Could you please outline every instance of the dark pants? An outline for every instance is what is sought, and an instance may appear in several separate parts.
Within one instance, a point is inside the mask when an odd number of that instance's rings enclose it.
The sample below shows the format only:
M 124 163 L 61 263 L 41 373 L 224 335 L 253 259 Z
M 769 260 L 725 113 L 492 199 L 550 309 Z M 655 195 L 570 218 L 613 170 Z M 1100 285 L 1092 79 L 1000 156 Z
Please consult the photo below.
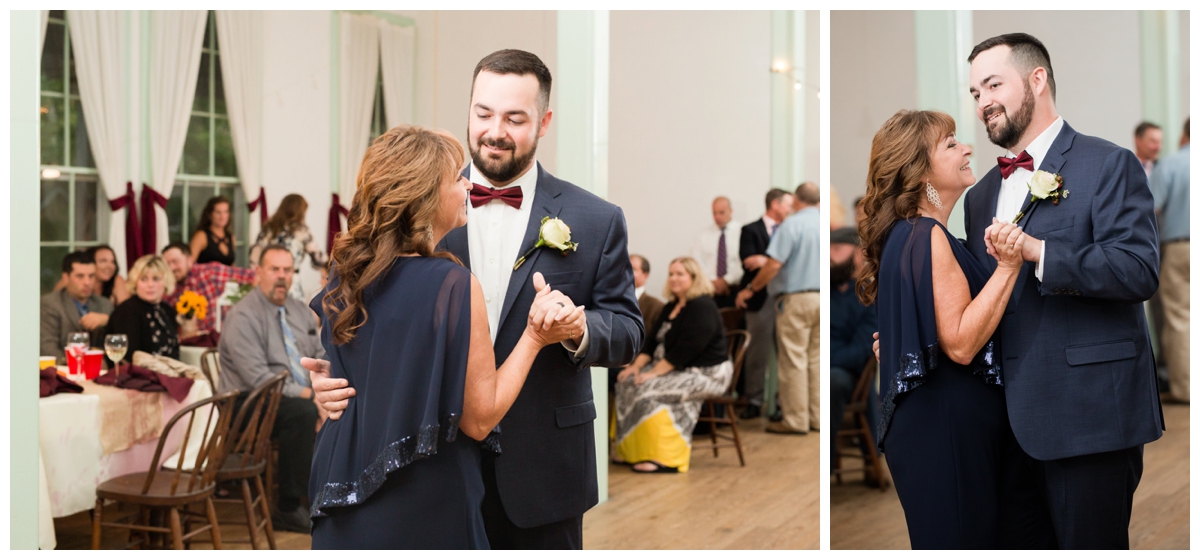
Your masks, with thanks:
M 279 441 L 279 456 L 277 476 L 279 487 L 278 509 L 282 512 L 288 512 L 299 508 L 308 493 L 308 486 L 314 449 L 316 423 L 318 419 L 318 412 L 315 404 L 308 399 L 283 396 L 280 401 L 279 407 L 272 431 L 272 437 Z M 246 399 L 246 395 L 240 395 L 237 399 L 235 410 L 239 410 Z
M 1046 501 L 1058 547 L 1064 549 L 1129 549 L 1129 527 L 1133 496 L 1143 471 L 1143 445 L 1127 449 L 1048 461 L 1036 461 L 1043 477 Z
M 495 474 L 495 456 L 485 451 L 482 463 L 485 492 L 482 507 L 484 523 L 490 547 L 494 550 L 582 550 L 582 515 L 540 526 L 529 528 L 518 527 L 510 520 L 499 497 Z

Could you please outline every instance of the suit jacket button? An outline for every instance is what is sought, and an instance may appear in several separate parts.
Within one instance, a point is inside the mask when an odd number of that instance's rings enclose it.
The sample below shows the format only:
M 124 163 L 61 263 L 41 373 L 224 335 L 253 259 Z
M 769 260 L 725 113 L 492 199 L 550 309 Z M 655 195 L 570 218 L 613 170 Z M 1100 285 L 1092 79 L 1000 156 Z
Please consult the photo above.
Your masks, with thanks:
M 1057 288 L 1056 287 L 1053 291 L 1053 294 L 1057 295 L 1061 294 L 1061 289 Z

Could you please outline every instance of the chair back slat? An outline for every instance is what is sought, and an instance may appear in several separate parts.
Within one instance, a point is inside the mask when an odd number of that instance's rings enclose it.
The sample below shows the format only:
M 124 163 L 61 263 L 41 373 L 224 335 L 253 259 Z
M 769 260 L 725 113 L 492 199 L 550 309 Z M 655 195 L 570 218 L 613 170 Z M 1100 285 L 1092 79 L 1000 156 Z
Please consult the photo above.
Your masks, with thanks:
M 270 436 L 286 380 L 289 376 L 289 372 L 281 372 L 254 388 L 243 403 L 234 422 L 232 429 L 237 435 L 233 439 L 232 453 L 238 455 L 240 463 L 232 466 L 245 468 L 257 463 L 265 458 L 266 450 L 269 446 Z
M 212 469 L 211 473 L 205 472 L 202 483 L 205 488 L 210 484 L 215 484 L 215 473 L 222 460 L 234 401 L 238 395 L 238 391 L 229 391 L 188 405 L 174 415 L 166 424 L 159 438 L 142 491 L 143 496 L 148 493 L 159 470 L 166 441 L 182 419 L 187 418 L 187 428 L 180 451 L 180 457 L 175 466 L 170 491 L 171 495 L 175 495 L 184 470 L 187 448 L 195 422 L 196 413 L 207 409 L 208 415 L 203 432 L 200 436 L 201 445 L 195 464 L 193 473 L 201 472 L 202 469 Z M 187 486 L 189 492 L 196 490 L 197 481 L 192 480 Z M 190 474 L 194 480 L 196 474 Z
M 877 370 L 878 363 L 872 357 L 868 362 L 858 380 L 852 393 L 850 403 L 859 403 L 867 401 L 870 388 L 874 381 Z
M 743 316 L 744 316 L 744 310 L 736 307 L 724 307 L 719 309 L 724 327 L 727 332 L 740 329 Z
M 726 391 L 727 396 L 732 394 L 736 387 L 741 372 L 746 350 L 750 343 L 751 335 L 747 330 L 741 329 L 734 329 L 726 332 L 726 336 L 729 347 L 729 356 L 733 363 L 733 373 L 730 384 Z
M 217 383 L 219 379 L 220 370 L 219 351 L 214 348 L 210 348 L 201 355 L 200 363 L 202 372 L 209 382 L 214 394 L 218 391 Z

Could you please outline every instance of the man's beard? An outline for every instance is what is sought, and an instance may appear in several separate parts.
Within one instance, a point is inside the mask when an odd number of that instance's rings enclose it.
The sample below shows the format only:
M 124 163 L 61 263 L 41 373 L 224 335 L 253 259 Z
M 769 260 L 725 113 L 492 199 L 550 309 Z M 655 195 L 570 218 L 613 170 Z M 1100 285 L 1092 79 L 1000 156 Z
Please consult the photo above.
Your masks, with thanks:
M 535 137 L 533 146 L 526 154 L 517 154 L 515 143 L 507 140 L 493 140 L 481 136 L 477 147 L 469 142 L 470 155 L 475 166 L 493 184 L 509 182 L 518 177 L 529 165 L 535 156 L 539 138 Z M 486 145 L 494 148 L 510 150 L 512 154 L 507 161 L 501 160 L 499 161 L 484 157 L 481 153 L 481 147 Z
M 1009 114 L 1006 109 L 995 105 L 994 110 L 984 113 L 984 120 L 989 140 L 993 143 L 1003 148 L 1008 149 L 1016 145 L 1025 132 L 1031 122 L 1035 101 L 1031 86 L 1025 81 L 1025 94 L 1020 108 L 1014 114 Z M 1005 123 L 991 127 L 987 127 L 987 119 L 990 115 L 1003 110 L 1006 116 Z
M 853 279 L 855 275 L 855 264 L 852 257 L 843 263 L 838 263 L 831 261 L 830 266 L 830 286 L 839 287 Z

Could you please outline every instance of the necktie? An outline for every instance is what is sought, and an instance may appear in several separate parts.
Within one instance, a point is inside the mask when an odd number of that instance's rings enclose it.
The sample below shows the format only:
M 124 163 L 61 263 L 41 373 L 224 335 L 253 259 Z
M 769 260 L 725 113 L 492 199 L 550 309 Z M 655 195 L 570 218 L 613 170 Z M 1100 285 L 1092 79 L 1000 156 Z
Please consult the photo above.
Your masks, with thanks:
M 716 274 L 717 278 L 723 278 L 727 272 L 727 258 L 726 239 L 725 228 L 722 228 L 718 244 L 717 255 L 717 263 Z
M 1033 159 L 1026 151 L 1022 151 L 1016 158 L 998 157 L 997 159 L 1003 179 L 1007 179 L 1014 172 L 1016 168 L 1020 167 L 1030 171 L 1034 171 Z
M 769 237 L 773 239 L 773 237 L 777 229 L 779 224 L 775 223 L 770 226 Z
M 308 373 L 300 364 L 301 355 L 298 350 L 296 340 L 286 320 L 286 312 L 284 307 L 279 307 L 279 317 L 282 330 L 284 337 L 285 346 L 289 361 L 289 368 L 295 381 L 303 387 L 310 387 L 311 385 Z
M 518 187 L 512 187 L 501 189 L 493 189 L 477 184 L 473 184 L 470 196 L 472 206 L 477 207 L 481 206 L 493 200 L 499 200 L 515 209 L 520 209 L 523 197 L 522 190 Z

